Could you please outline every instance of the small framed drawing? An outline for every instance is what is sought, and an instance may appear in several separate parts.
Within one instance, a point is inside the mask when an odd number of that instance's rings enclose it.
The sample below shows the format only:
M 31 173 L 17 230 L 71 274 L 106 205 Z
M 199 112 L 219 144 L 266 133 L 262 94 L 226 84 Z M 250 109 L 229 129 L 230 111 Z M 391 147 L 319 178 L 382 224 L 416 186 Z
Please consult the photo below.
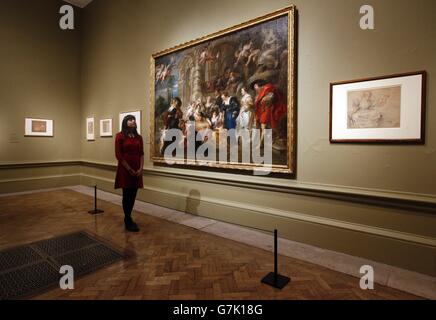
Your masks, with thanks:
M 426 71 L 420 71 L 411 73 L 333 83 L 330 84 L 330 142 L 334 143 L 347 142 L 386 143 L 425 143 Z
M 25 119 L 25 136 L 36 136 L 53 137 L 53 120 L 42 119 L 26 118 Z
M 119 114 L 119 131 L 121 131 L 122 127 L 122 122 L 125 116 L 129 115 L 133 115 L 135 117 L 137 126 L 137 130 L 138 134 L 141 134 L 141 111 L 133 111 L 129 112 L 124 112 Z
M 86 132 L 87 140 L 90 141 L 94 141 L 95 139 L 95 129 L 94 118 L 92 117 L 86 119 L 86 126 L 87 134 Z
M 100 120 L 100 136 L 103 137 L 112 137 L 112 119 L 104 119 Z

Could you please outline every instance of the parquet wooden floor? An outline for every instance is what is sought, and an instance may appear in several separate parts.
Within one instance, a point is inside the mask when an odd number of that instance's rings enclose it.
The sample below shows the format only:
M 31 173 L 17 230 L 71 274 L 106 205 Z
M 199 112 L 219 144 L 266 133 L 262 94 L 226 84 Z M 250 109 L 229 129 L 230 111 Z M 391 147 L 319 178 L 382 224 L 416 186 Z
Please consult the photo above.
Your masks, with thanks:
M 109 241 L 119 248 L 130 253 L 130 258 L 75 280 L 75 290 L 65 291 L 56 288 L 33 299 L 420 299 L 412 295 L 376 284 L 374 290 L 360 290 L 359 279 L 312 264 L 283 256 L 279 257 L 279 269 L 281 274 L 291 276 L 292 282 L 281 291 L 260 283 L 260 279 L 273 269 L 272 253 L 264 250 L 219 237 L 188 227 L 137 212 L 132 215 L 142 230 L 138 233 L 128 233 L 124 231 L 122 208 L 114 204 L 99 200 L 99 207 L 105 211 L 103 215 L 93 216 L 86 212 L 93 208 L 93 198 L 68 189 L 6 197 L 0 197 L 0 249 L 7 248 L 80 230 L 87 230 Z

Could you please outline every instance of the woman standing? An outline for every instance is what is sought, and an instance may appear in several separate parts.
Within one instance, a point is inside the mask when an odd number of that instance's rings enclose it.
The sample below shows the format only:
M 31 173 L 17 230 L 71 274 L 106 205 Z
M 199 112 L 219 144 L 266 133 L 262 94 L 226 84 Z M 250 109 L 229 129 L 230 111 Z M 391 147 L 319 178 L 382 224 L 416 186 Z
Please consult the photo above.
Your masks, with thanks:
M 122 126 L 122 131 L 117 133 L 115 141 L 115 153 L 118 163 L 117 172 L 115 182 L 115 189 L 119 188 L 123 188 L 123 195 L 122 204 L 125 217 L 124 220 L 126 230 L 138 233 L 139 229 L 136 223 L 132 220 L 131 215 L 134 205 L 138 188 L 143 188 L 143 165 L 144 161 L 143 140 L 137 131 L 136 118 L 132 115 L 128 115 L 123 119 Z

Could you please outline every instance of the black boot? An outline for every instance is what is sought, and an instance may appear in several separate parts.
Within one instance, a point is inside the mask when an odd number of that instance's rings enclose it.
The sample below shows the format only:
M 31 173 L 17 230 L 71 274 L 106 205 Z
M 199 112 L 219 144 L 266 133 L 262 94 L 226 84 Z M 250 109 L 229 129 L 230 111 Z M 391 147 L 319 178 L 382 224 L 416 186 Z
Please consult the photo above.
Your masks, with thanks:
M 138 232 L 140 230 L 136 223 L 129 217 L 124 219 L 125 225 L 125 229 L 131 232 Z

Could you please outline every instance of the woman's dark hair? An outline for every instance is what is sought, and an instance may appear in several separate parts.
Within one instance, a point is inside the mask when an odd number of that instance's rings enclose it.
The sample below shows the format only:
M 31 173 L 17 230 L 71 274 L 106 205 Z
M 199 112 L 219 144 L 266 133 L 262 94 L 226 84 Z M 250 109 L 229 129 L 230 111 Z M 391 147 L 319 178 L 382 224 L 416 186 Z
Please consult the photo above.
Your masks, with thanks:
M 132 129 L 129 128 L 127 124 L 128 121 L 132 119 L 136 120 L 135 116 L 131 115 L 126 115 L 128 116 L 125 116 L 122 122 L 122 130 L 121 130 L 125 138 L 126 137 L 128 136 L 128 133 L 133 133 L 136 138 L 139 135 L 136 127 Z

